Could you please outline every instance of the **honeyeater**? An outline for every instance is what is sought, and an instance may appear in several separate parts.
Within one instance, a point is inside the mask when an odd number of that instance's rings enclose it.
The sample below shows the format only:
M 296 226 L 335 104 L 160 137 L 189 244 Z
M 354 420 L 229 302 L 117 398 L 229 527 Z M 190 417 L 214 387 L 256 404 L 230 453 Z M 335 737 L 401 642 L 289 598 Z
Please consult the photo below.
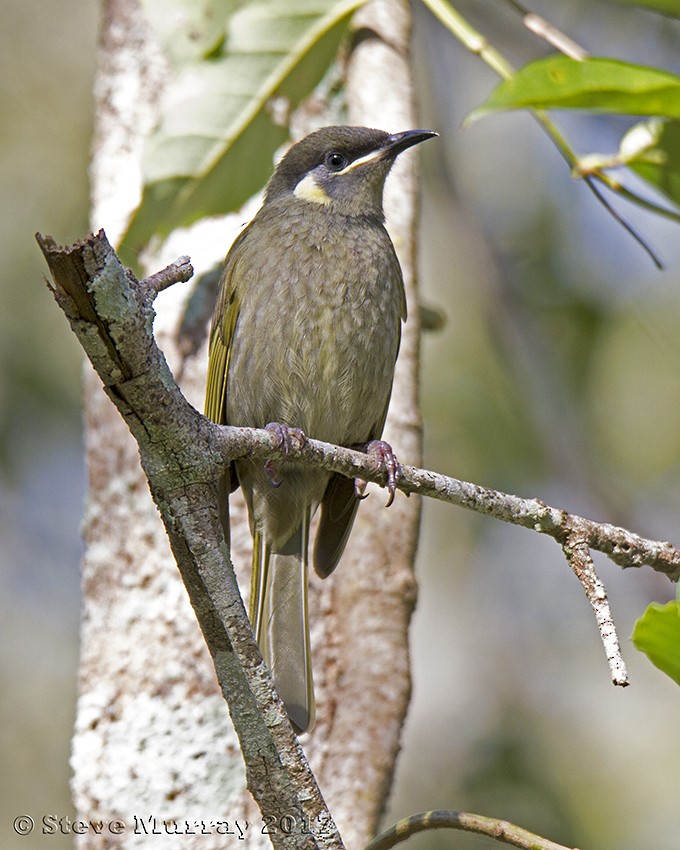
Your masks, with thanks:
M 416 129 L 394 134 L 363 127 L 327 126 L 310 134 L 286 151 L 268 184 L 260 211 L 236 239 L 227 256 L 210 333 L 206 415 L 218 424 L 274 429 L 284 443 L 297 428 L 305 435 L 335 444 L 368 448 L 377 445 L 385 422 L 406 307 L 401 269 L 384 223 L 382 196 L 385 180 L 398 153 L 437 134 Z M 307 606 L 308 543 L 311 516 L 321 507 L 312 560 L 316 573 L 324 578 L 334 570 L 342 554 L 360 501 L 353 480 L 287 460 L 276 464 L 240 458 L 220 482 L 223 523 L 228 540 L 228 494 L 240 485 L 247 505 L 253 544 L 250 617 L 255 635 L 291 721 L 299 732 L 312 729 L 315 717 Z M 379 454 L 391 454 L 388 445 L 381 442 Z

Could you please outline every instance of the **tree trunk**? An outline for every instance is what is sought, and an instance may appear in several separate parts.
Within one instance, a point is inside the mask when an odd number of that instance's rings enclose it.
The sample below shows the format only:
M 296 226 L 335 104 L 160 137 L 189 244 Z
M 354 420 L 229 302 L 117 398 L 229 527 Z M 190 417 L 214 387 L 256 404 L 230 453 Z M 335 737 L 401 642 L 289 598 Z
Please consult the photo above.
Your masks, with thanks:
M 73 793 L 79 818 L 111 824 L 99 834 L 91 829 L 77 838 L 79 848 L 137 846 L 151 830 L 174 831 L 173 847 L 223 847 L 225 826 L 252 843 L 264 845 L 261 816 L 246 789 L 242 758 L 213 667 L 140 467 L 136 444 L 90 368 L 85 377 L 86 444 L 89 484 L 85 529 L 87 549 L 83 564 L 84 605 L 79 700 L 73 747 Z M 302 743 L 348 847 L 364 844 L 375 829 L 390 787 L 409 695 L 408 626 L 415 599 L 413 569 L 420 511 L 419 500 L 398 495 L 392 508 L 384 510 L 384 492 L 376 489 L 361 507 L 348 549 L 337 572 L 324 582 L 312 579 L 310 601 L 317 701 L 317 727 Z M 168 70 L 137 0 L 107 0 L 104 4 L 97 95 L 97 126 L 92 172 L 94 229 L 104 226 L 113 243 L 123 231 L 125 220 L 139 199 L 142 144 L 155 120 Z M 379 35 L 358 40 L 348 63 L 349 121 L 397 131 L 414 127 L 408 59 L 409 3 L 383 0 L 369 4 L 357 17 L 357 25 Z M 419 334 L 413 270 L 415 186 L 413 163 L 404 157 L 389 180 L 385 199 L 389 226 L 402 263 L 409 305 L 386 436 L 405 462 L 420 463 L 421 439 L 417 386 Z M 175 286 L 157 299 L 155 333 L 188 400 L 201 409 L 207 359 L 205 342 L 195 354 L 182 354 L 178 331 L 189 287 Z M 242 221 L 255 210 L 200 224 L 172 236 L 147 263 L 151 272 L 179 254 L 190 254 L 198 273 L 222 258 Z M 251 542 L 242 506 L 233 507 L 233 558 L 246 591 Z

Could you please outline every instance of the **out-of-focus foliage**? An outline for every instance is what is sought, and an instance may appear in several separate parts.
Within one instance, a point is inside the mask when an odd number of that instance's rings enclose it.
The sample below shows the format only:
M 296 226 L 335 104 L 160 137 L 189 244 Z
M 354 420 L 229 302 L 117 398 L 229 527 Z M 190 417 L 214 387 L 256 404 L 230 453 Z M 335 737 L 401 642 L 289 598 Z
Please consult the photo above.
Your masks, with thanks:
M 642 125 L 647 134 L 647 143 L 636 149 L 633 156 L 626 158 L 627 164 L 645 180 L 655 186 L 676 204 L 680 206 L 680 126 L 677 122 L 656 120 L 652 119 Z M 622 148 L 625 157 L 626 151 L 626 142 L 632 134 L 640 132 L 640 125 L 636 125 L 622 140 Z
M 655 666 L 662 670 L 676 682 L 680 685 L 680 600 L 676 599 L 665 604 L 651 603 L 641 617 L 636 621 L 632 636 L 632 640 L 637 648 L 646 654 Z
M 487 100 L 471 114 L 470 120 L 497 111 L 512 109 L 578 109 L 600 112 L 680 118 L 680 76 L 655 68 L 599 57 L 578 60 L 559 54 L 529 63 L 495 88 Z
M 261 187 L 270 174 L 273 152 L 287 139 L 286 117 L 322 78 L 335 56 L 352 12 L 365 0 L 301 0 L 261 0 L 240 5 L 222 0 L 195 5 L 183 0 L 160 4 L 154 0 L 146 0 L 151 22 L 158 21 L 164 42 L 174 60 L 173 72 L 160 125 L 149 140 L 144 160 L 144 195 L 123 239 L 120 256 L 130 262 L 153 234 L 166 235 L 176 227 L 192 223 L 202 217 L 236 210 Z M 275 101 L 284 114 L 277 121 Z M 186 38 L 189 31 L 196 40 Z
M 623 3 L 645 7 L 663 14 L 675 17 L 680 17 L 680 0 L 616 0 L 616 2 Z

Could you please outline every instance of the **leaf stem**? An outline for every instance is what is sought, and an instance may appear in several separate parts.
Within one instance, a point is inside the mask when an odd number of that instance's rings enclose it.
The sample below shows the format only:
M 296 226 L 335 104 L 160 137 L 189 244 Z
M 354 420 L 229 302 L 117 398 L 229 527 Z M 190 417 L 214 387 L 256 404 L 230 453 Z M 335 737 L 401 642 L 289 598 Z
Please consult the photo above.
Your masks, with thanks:
M 478 56 L 505 81 L 513 76 L 515 70 L 511 63 L 446 0 L 421 0 L 433 14 L 469 51 Z M 680 215 L 643 198 L 601 172 L 596 172 L 582 176 L 589 188 L 608 213 L 640 244 L 659 269 L 663 267 L 657 255 L 647 242 L 606 200 L 594 183 L 598 181 L 611 191 L 647 210 L 680 222 Z M 545 132 L 574 174 L 579 174 L 579 158 L 569 144 L 563 134 L 543 110 L 528 110 Z M 531 13 L 520 4 L 509 0 L 514 7 L 526 17 Z M 572 58 L 587 59 L 587 54 L 583 50 L 581 55 Z M 538 34 L 547 38 L 545 27 Z M 552 33 L 554 28 L 545 22 Z
M 509 79 L 513 75 L 515 70 L 506 58 L 480 33 L 465 20 L 460 13 L 445 0 L 421 0 L 432 13 L 469 51 L 478 56 L 503 79 Z

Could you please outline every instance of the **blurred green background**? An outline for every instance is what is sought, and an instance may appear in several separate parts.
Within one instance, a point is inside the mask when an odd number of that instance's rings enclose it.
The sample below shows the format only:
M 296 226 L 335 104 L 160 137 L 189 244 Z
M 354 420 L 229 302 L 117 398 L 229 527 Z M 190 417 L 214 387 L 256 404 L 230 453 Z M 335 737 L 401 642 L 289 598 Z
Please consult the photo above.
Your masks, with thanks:
M 422 277 L 423 299 L 447 314 L 446 326 L 423 341 L 423 392 L 427 466 L 468 480 L 528 496 L 680 544 L 677 519 L 680 503 L 680 240 L 678 227 L 630 208 L 621 209 L 661 254 L 667 269 L 659 273 L 642 251 L 567 172 L 560 158 L 528 116 L 491 117 L 462 132 L 463 116 L 484 99 L 496 79 L 416 5 L 414 55 L 421 101 L 421 124 L 441 132 L 441 140 L 423 148 Z M 602 558 L 596 560 L 608 590 L 633 685 L 625 690 L 613 688 L 590 608 L 553 541 L 429 501 L 425 506 L 418 574 L 421 594 L 413 628 L 414 692 L 395 789 L 385 823 L 425 808 L 458 808 L 503 817 L 581 850 L 676 850 L 680 845 L 678 687 L 649 665 L 627 640 L 634 621 L 649 601 L 671 599 L 673 587 L 649 570 L 623 572 Z M 13 834 L 15 815 L 70 814 L 68 754 L 76 691 L 79 596 L 79 528 L 84 492 L 80 412 L 80 352 L 42 280 L 45 267 L 32 237 L 35 229 L 68 243 L 87 231 L 87 180 L 97 19 L 95 3 L 69 0 L 39 10 L 16 0 L 5 0 L 0 57 L 4 121 L 0 141 L 3 199 L 0 334 L 0 690 L 1 841 L 3 848 L 70 847 L 68 837 Z M 593 52 L 680 71 L 678 23 L 623 4 L 545 0 L 534 7 Z M 503 4 L 470 2 L 460 6 L 517 64 L 545 52 Z M 580 152 L 614 150 L 628 121 L 561 114 L 559 120 Z M 491 844 L 479 838 L 439 833 L 419 836 L 411 846 L 471 850 Z
M 96 5 L 91 2 L 68 0 L 54 4 L 4 0 L 0 41 L 0 90 L 2 121 L 0 133 L 0 242 L 2 246 L 0 280 L 0 613 L 0 845 L 4 848 L 71 847 L 72 841 L 58 836 L 17 837 L 11 823 L 17 815 L 69 814 L 69 739 L 74 717 L 80 596 L 78 563 L 81 551 L 79 528 L 85 490 L 80 405 L 81 356 L 78 345 L 44 283 L 46 267 L 33 237 L 37 229 L 67 243 L 86 233 L 88 224 L 88 155 L 92 123 L 92 91 L 96 44 Z

